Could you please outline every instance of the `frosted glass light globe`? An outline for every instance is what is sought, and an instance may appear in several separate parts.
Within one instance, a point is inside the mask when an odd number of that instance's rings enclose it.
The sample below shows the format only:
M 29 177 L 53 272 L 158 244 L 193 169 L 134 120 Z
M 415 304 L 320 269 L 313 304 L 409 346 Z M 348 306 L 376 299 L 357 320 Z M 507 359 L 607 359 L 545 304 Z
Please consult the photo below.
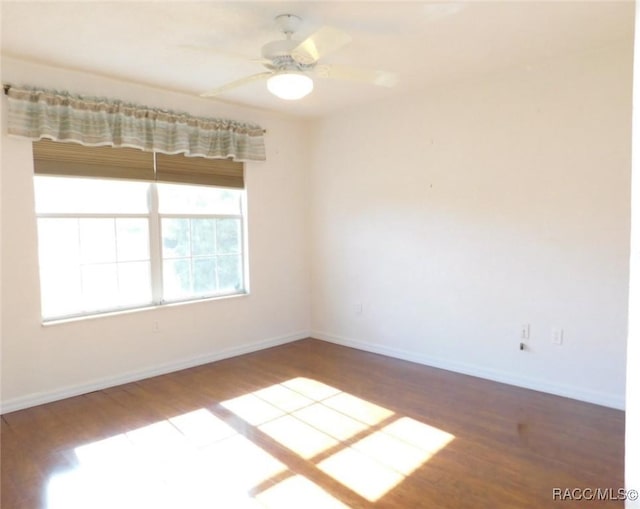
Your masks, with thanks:
M 267 88 L 271 93 L 280 98 L 287 100 L 297 100 L 302 98 L 309 94 L 313 89 L 313 80 L 308 76 L 304 74 L 293 72 L 276 73 L 267 80 Z

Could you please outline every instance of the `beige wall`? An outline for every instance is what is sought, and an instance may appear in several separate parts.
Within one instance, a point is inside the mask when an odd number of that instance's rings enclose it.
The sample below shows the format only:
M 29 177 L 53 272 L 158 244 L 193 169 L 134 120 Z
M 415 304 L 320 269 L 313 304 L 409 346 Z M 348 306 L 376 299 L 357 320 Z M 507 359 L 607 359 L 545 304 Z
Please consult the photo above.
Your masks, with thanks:
M 257 122 L 267 129 L 267 162 L 247 164 L 248 221 L 251 295 L 247 296 L 151 310 L 42 327 L 40 319 L 39 288 L 33 195 L 31 143 L 27 140 L 6 137 L 6 125 L 2 125 L 2 292 L 3 312 L 2 335 L 2 399 L 4 411 L 221 357 L 308 336 L 309 324 L 309 287 L 307 203 L 307 129 L 305 123 L 282 116 L 221 105 L 215 102 L 128 84 L 94 76 L 2 59 L 3 80 L 69 90 L 79 93 L 119 98 L 157 107 L 190 112 L 197 115 L 226 117 Z M 154 321 L 158 323 L 160 332 L 152 332 Z
M 336 114 L 318 121 L 313 134 L 312 199 L 312 330 L 315 337 L 394 356 L 620 408 L 624 406 L 627 312 L 632 47 L 618 46 L 481 76 L 444 87 L 430 87 L 416 94 Z M 518 350 L 520 326 L 528 322 L 531 336 L 525 352 Z M 564 329 L 564 345 L 552 344 L 552 328 Z

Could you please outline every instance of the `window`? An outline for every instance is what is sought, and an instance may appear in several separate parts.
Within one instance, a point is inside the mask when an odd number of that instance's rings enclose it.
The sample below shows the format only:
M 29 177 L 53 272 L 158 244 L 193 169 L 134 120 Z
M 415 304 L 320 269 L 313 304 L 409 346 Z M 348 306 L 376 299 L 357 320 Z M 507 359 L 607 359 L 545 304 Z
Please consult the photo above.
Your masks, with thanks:
M 242 221 L 240 196 L 238 191 L 224 190 L 217 188 L 162 184 L 158 184 L 158 198 L 162 237 L 162 252 L 164 296 L 166 300 L 177 300 L 198 296 L 243 292 L 242 249 Z
M 49 175 L 41 172 L 34 175 L 35 197 L 38 232 L 42 313 L 44 321 L 204 298 L 246 293 L 243 202 L 245 194 L 243 189 L 211 186 L 73 176 Z

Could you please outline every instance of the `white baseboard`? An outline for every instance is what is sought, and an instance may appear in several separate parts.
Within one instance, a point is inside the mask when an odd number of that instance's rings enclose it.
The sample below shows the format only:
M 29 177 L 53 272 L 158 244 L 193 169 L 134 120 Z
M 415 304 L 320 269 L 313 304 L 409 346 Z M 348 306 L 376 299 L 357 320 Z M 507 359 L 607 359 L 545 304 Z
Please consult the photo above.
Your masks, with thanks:
M 426 356 L 419 353 L 373 344 L 320 331 L 311 331 L 311 337 L 340 345 L 386 356 L 485 379 L 556 395 L 600 405 L 624 411 L 625 405 L 624 396 L 620 396 L 588 390 L 572 386 L 555 384 L 542 380 L 519 376 L 514 373 L 489 369 L 479 366 Z
M 111 387 L 177 371 L 241 355 L 288 343 L 309 337 L 310 331 L 301 331 L 299 332 L 222 350 L 165 364 L 90 381 L 79 385 L 69 386 L 51 391 L 35 393 L 5 401 L 0 404 L 0 414 L 6 413 L 79 395 Z

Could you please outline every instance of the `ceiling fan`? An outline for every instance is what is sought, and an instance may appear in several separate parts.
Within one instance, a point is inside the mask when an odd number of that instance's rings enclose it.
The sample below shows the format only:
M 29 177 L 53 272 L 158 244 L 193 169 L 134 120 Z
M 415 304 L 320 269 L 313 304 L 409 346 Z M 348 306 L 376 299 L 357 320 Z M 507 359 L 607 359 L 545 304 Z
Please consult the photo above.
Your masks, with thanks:
M 308 95 L 313 89 L 313 77 L 364 82 L 379 86 L 392 87 L 397 83 L 397 77 L 394 73 L 378 70 L 318 63 L 323 56 L 342 47 L 351 41 L 351 37 L 337 28 L 323 27 L 302 41 L 294 40 L 293 36 L 301 23 L 301 18 L 292 14 L 283 14 L 276 17 L 275 22 L 286 38 L 267 43 L 261 48 L 262 59 L 254 60 L 264 66 L 267 71 L 241 78 L 201 94 L 202 97 L 212 97 L 255 81 L 267 80 L 267 88 L 273 94 L 283 99 L 296 100 Z

